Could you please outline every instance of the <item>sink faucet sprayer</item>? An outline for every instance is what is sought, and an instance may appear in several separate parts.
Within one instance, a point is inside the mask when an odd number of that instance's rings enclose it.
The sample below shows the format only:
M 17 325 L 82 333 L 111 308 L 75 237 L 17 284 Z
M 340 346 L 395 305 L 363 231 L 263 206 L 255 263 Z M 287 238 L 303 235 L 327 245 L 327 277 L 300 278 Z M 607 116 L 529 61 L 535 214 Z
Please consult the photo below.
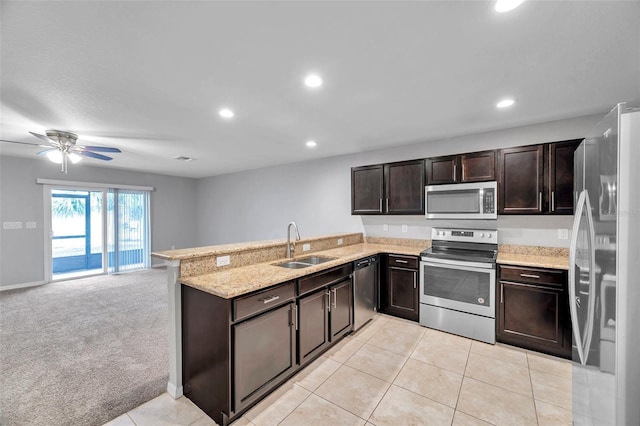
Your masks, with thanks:
M 294 252 L 295 252 L 295 241 L 297 241 L 301 238 L 299 233 L 298 228 L 295 222 L 291 222 L 288 224 L 287 233 L 287 234 L 286 257 L 290 258 L 292 257 Z M 295 228 L 296 236 L 295 240 L 293 242 L 293 246 L 292 248 L 290 234 L 291 229 L 292 225 Z

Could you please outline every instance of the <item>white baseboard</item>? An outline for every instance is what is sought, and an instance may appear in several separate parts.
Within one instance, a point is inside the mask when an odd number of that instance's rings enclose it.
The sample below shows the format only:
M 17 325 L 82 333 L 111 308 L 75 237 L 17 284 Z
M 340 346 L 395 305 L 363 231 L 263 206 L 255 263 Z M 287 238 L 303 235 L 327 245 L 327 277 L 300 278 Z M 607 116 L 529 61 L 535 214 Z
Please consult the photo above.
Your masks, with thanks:
M 10 290 L 17 289 L 32 287 L 42 285 L 48 283 L 45 281 L 36 281 L 38 282 L 33 282 L 16 284 L 5 286 L 0 286 L 0 291 Z
M 173 384 L 169 382 L 167 385 L 167 393 L 175 399 L 177 399 L 183 396 L 183 387 L 181 386 L 177 387 Z

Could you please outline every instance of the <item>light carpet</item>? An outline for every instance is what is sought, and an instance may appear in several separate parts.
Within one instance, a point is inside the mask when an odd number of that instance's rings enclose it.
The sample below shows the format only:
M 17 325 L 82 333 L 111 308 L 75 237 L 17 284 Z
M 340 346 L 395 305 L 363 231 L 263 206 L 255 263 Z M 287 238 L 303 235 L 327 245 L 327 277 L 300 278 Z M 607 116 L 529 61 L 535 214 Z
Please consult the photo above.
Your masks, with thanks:
M 119 275 L 101 276 L 52 283 L 37 287 L 0 292 L 0 425 L 100 425 L 159 395 L 166 390 L 168 378 L 168 326 L 166 269 L 152 269 Z

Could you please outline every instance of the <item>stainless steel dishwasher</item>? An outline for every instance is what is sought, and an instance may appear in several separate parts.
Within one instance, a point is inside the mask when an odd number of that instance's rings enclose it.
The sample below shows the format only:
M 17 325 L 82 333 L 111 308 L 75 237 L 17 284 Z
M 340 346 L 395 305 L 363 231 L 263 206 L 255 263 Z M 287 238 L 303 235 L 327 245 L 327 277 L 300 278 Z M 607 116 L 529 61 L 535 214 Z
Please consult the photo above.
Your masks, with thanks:
M 376 296 L 378 261 L 378 256 L 371 256 L 354 262 L 354 278 L 353 282 L 354 302 L 354 332 L 374 317 L 376 309 Z

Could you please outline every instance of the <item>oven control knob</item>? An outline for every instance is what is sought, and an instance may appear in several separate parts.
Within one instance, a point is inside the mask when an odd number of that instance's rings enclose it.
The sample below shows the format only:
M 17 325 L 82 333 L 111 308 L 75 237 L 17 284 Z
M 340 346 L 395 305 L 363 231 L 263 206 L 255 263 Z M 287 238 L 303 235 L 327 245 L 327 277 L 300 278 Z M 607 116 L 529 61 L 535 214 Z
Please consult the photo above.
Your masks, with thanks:
M 480 233 L 480 238 L 483 238 L 484 237 L 484 233 Z
M 489 232 L 487 235 L 487 238 L 491 238 L 491 234 Z

